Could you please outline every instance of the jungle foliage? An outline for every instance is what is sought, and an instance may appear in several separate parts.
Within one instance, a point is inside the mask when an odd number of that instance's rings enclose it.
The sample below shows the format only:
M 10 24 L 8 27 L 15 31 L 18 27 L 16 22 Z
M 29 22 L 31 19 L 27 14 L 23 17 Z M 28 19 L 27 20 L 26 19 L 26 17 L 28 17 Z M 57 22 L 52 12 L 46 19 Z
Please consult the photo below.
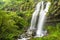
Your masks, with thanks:
M 28 28 L 30 26 L 30 21 L 31 21 L 32 14 L 34 12 L 34 10 L 37 3 L 42 0 L 0 0 L 0 40 L 14 40 L 17 39 L 19 35 L 26 31 L 25 30 L 28 30 L 26 28 Z M 31 40 L 60 40 L 59 36 L 60 37 L 60 34 L 59 33 L 60 33 L 60 20 L 59 23 L 55 22 L 56 24 L 53 26 L 52 25 L 45 26 L 46 28 L 45 29 L 48 30 L 48 35 L 41 38 L 31 38 Z M 51 2 L 51 6 L 48 13 L 47 13 L 48 18 L 50 20 L 52 19 L 52 20 L 54 21 L 54 20 L 57 20 L 60 19 L 60 0 L 46 0 L 46 1 L 50 1 Z M 53 20 L 53 19 L 55 19 Z M 54 24 L 54 23 L 52 22 Z

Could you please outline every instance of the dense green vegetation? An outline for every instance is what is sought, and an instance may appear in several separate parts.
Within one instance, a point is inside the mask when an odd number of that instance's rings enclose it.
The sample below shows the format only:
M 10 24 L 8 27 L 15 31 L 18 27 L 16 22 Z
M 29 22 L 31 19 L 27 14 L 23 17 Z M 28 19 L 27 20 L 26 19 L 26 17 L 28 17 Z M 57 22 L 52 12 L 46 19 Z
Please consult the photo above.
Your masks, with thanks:
M 59 23 L 54 26 L 50 26 L 52 25 L 46 26 L 46 28 L 44 29 L 48 30 L 48 32 L 47 36 L 46 36 L 39 38 L 31 38 L 31 40 L 60 40 L 60 23 Z
M 17 39 L 19 35 L 26 31 L 25 30 L 28 30 L 26 28 L 28 28 L 30 26 L 30 21 L 31 21 L 32 14 L 34 12 L 35 6 L 40 0 L 0 0 L 0 40 L 14 40 Z M 45 28 L 48 31 L 48 35 L 41 38 L 31 38 L 31 40 L 60 40 L 60 21 L 56 22 L 54 20 L 57 20 L 60 19 L 60 0 L 46 0 L 51 2 L 51 6 L 48 13 L 47 13 L 47 16 L 48 16 L 47 20 L 53 20 L 51 23 L 54 24 L 54 26 L 50 24 L 49 25 L 45 25 L 46 28 Z M 53 22 L 54 21 L 54 23 Z M 50 22 L 49 22 L 50 23 Z M 47 24 L 47 23 L 46 24 Z M 55 23 L 55 24 L 54 24 Z

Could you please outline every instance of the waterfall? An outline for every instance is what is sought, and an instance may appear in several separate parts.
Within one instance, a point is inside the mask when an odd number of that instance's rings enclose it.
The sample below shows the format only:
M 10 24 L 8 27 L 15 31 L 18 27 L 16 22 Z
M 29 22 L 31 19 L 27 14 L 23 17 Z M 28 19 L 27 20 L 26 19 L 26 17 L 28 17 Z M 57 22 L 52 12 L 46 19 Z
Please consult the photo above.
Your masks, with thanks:
M 40 1 L 36 6 L 36 7 L 35 11 L 34 11 L 32 16 L 30 28 L 28 29 L 27 34 L 32 34 L 32 31 L 36 29 L 35 27 L 36 25 L 37 17 L 40 9 L 41 3 Z
M 44 2 L 42 0 L 41 4 L 42 2 L 41 10 L 39 14 L 39 18 L 37 27 L 36 36 L 37 37 L 41 37 L 45 35 L 43 30 L 43 26 L 46 16 L 46 12 L 47 14 L 50 4 L 50 2 L 47 2 L 45 8 L 44 7 Z
M 35 37 L 41 37 L 45 35 L 45 31 L 43 31 L 43 25 L 45 21 L 45 18 L 46 18 L 46 13 L 48 12 L 49 9 L 49 6 L 50 6 L 50 2 L 46 2 L 45 4 L 44 1 L 42 1 L 40 2 L 36 5 L 35 11 L 33 12 L 32 19 L 31 19 L 31 24 L 28 30 L 27 30 L 26 34 L 29 36 L 32 35 L 33 31 L 36 30 L 36 34 Z M 22 39 L 18 39 L 18 40 L 27 40 L 27 39 L 30 39 L 30 37 L 28 38 L 23 37 L 21 35 Z M 37 22 L 37 17 L 39 16 L 39 18 L 38 18 L 38 22 Z M 36 26 L 37 28 L 34 27 Z M 36 24 L 37 23 L 37 25 Z M 36 29 L 37 29 L 37 30 Z

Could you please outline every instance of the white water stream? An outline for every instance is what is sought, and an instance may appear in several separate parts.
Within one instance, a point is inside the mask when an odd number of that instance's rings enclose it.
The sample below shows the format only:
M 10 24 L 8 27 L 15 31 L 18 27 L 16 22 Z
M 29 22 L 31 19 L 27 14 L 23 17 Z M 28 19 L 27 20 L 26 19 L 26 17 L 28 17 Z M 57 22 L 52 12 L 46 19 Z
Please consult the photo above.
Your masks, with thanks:
M 42 0 L 41 4 L 42 2 L 41 10 L 39 14 L 39 18 L 37 27 L 36 36 L 37 37 L 41 37 L 45 35 L 43 32 L 45 32 L 43 30 L 43 26 L 46 16 L 46 12 L 47 14 L 50 4 L 50 2 L 48 2 L 46 3 L 46 7 L 44 9 L 44 2 Z
M 33 32 L 33 30 L 36 30 L 36 36 L 35 37 L 41 37 L 44 36 L 45 34 L 43 30 L 43 25 L 44 25 L 44 22 L 46 17 L 46 14 L 48 11 L 49 10 L 50 2 L 46 2 L 45 4 L 44 1 L 42 1 L 40 2 L 36 5 L 36 8 L 32 16 L 32 19 L 31 19 L 31 24 L 29 28 L 26 33 L 27 33 L 27 35 L 32 35 Z M 36 26 L 37 18 L 39 14 L 38 23 L 37 23 L 37 28 L 34 27 Z M 24 38 L 22 37 L 22 39 L 18 39 L 18 40 L 26 40 L 30 38 Z M 36 29 L 37 29 L 37 30 Z

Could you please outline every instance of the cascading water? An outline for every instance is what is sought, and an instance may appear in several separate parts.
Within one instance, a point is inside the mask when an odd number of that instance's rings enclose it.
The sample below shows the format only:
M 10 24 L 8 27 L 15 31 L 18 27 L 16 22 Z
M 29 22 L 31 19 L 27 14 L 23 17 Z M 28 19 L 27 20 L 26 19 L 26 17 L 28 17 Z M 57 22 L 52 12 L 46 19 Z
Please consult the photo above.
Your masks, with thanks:
M 34 29 L 35 31 L 37 29 L 36 34 L 35 38 L 36 37 L 41 37 L 45 35 L 43 30 L 43 26 L 46 16 L 46 12 L 47 14 L 50 4 L 50 2 L 48 2 L 44 4 L 44 1 L 39 2 L 36 6 L 36 8 L 32 16 L 31 25 L 27 31 L 26 34 L 28 35 L 32 35 Z M 20 40 L 25 40 L 30 39 L 30 37 L 24 38 L 26 37 L 20 36 L 23 38 L 21 39 L 17 39 Z M 37 20 L 38 14 L 39 14 L 38 22 L 37 27 L 37 28 L 35 28 Z M 47 6 L 44 6 L 45 5 Z
M 27 32 L 27 34 L 32 34 L 32 31 L 36 29 L 35 27 L 36 25 L 37 17 L 40 9 L 41 3 L 40 1 L 36 6 L 36 8 L 32 16 L 31 23 L 31 25 Z
M 46 16 L 45 16 L 48 11 L 50 4 L 50 2 L 48 2 L 46 3 L 46 7 L 44 9 L 44 2 L 42 0 L 41 4 L 42 2 L 41 10 L 39 14 L 39 18 L 37 28 L 38 26 L 36 33 L 36 37 L 41 37 L 45 35 L 43 32 L 45 31 L 43 31 L 43 27 L 44 21 Z

